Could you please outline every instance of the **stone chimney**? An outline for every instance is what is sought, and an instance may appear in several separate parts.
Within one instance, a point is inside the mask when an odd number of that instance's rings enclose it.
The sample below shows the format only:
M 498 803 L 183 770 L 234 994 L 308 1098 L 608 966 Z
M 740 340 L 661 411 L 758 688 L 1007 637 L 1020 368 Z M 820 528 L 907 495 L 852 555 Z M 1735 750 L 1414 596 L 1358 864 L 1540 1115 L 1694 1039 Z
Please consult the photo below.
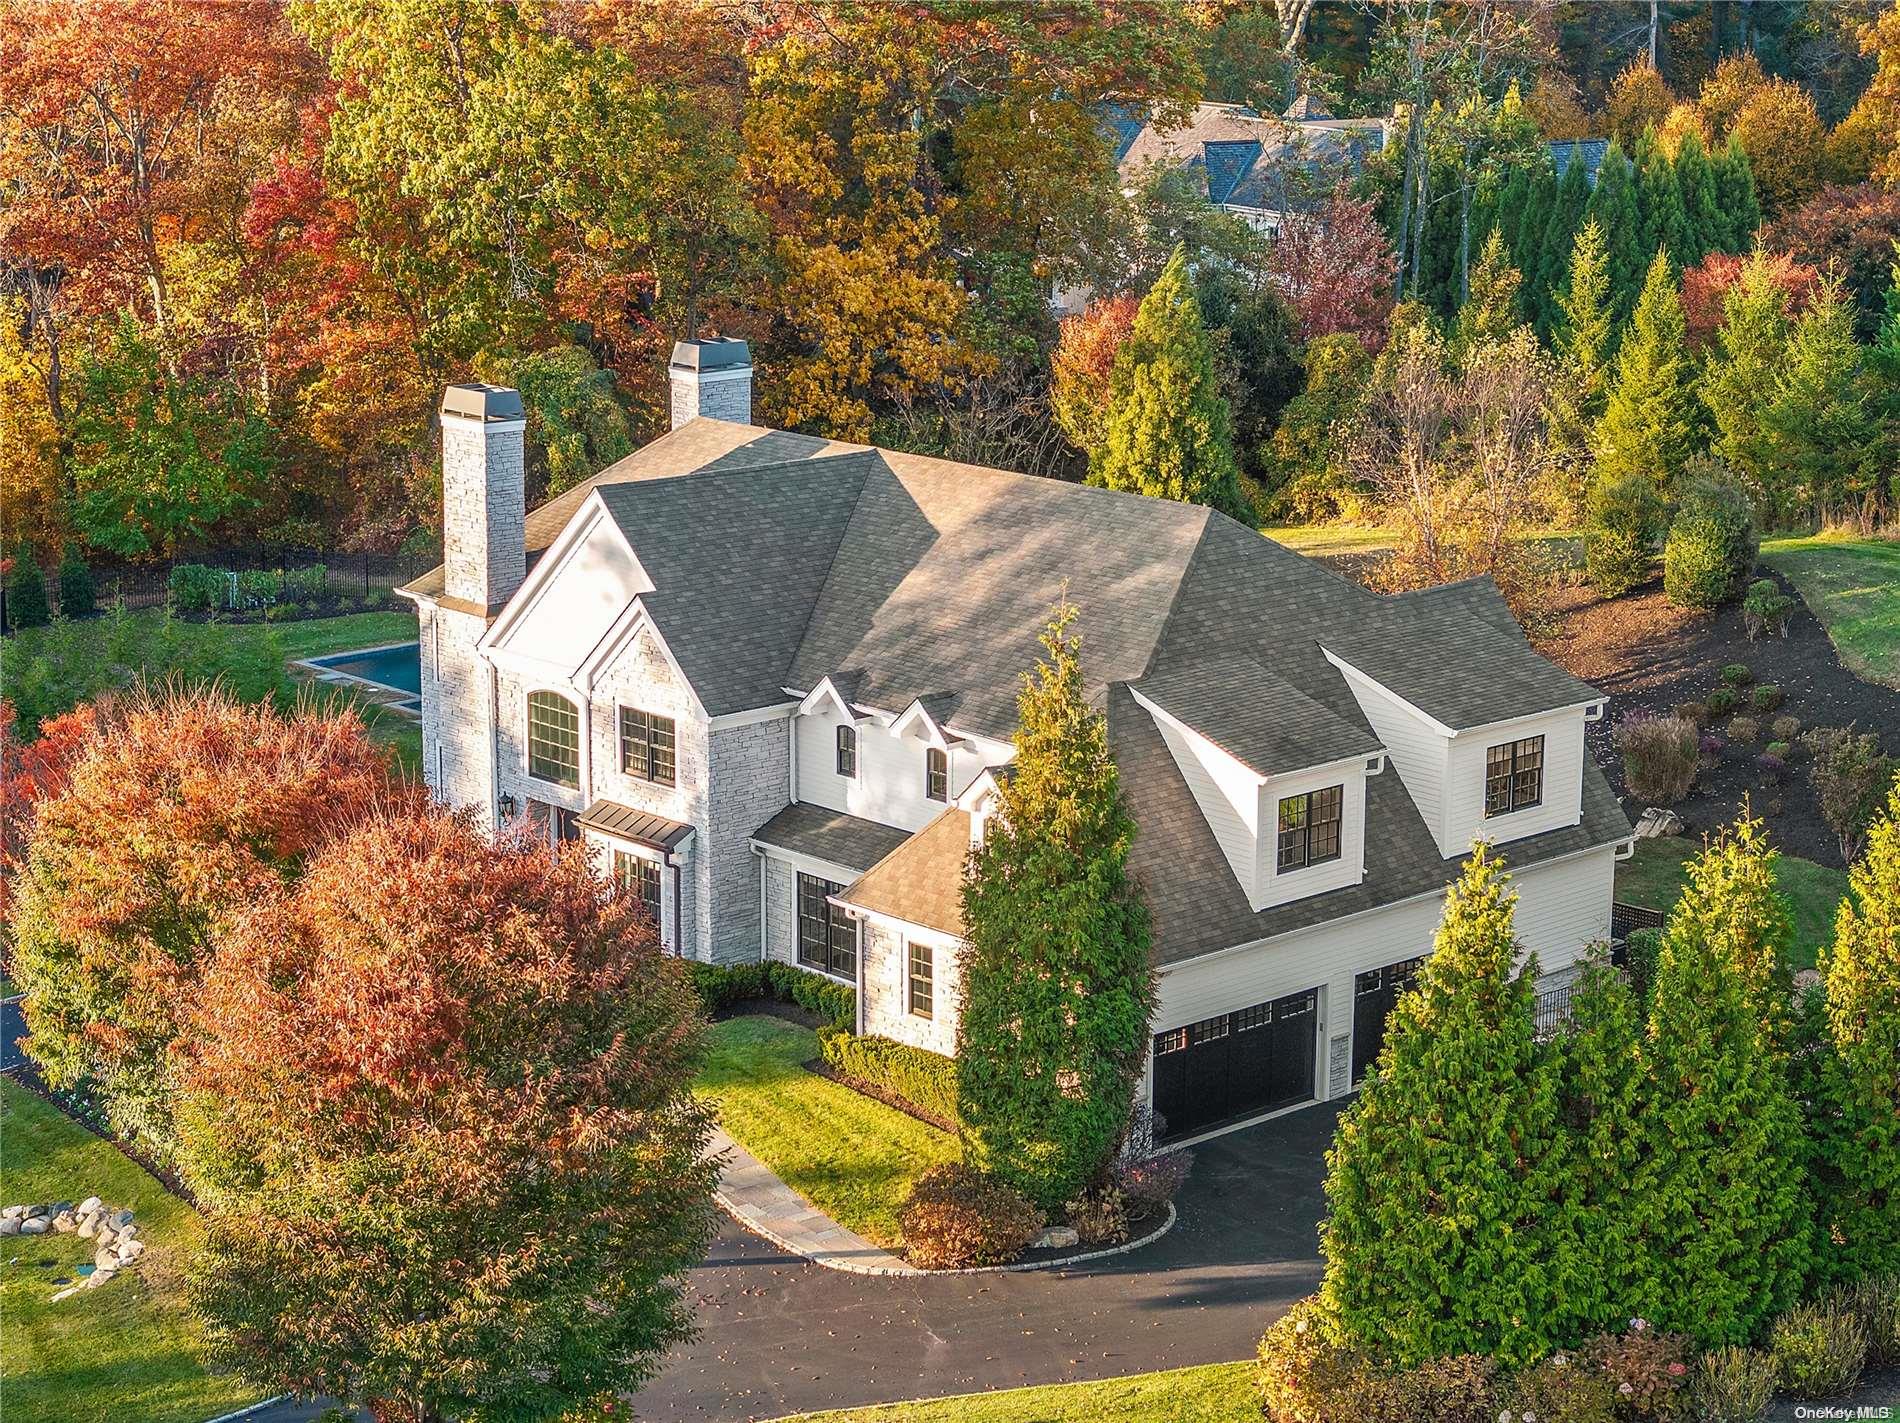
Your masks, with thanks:
M 676 343 L 669 367 L 671 394 L 671 427 L 676 428 L 699 415 L 744 424 L 751 424 L 751 393 L 753 369 L 747 342 L 738 338 L 707 338 Z
M 441 405 L 445 596 L 486 614 L 496 612 L 519 587 L 525 578 L 525 416 L 521 395 L 514 389 L 474 383 L 447 386 Z

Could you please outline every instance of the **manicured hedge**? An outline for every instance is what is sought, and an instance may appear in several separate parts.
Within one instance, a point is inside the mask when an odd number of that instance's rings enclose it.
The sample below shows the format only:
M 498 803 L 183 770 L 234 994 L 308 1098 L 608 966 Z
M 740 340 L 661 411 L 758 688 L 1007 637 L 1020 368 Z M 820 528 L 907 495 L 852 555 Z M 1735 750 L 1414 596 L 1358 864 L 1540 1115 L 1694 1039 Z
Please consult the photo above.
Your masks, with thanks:
M 949 1123 L 958 1123 L 957 1064 L 953 1058 L 879 1036 L 856 1036 L 848 1032 L 820 1034 L 823 1061 L 836 1071 L 894 1094 L 929 1115 Z
M 815 973 L 774 961 L 765 963 L 718 965 L 694 962 L 689 965 L 696 988 L 708 1013 L 716 1014 L 735 1003 L 762 998 L 771 998 L 795 1004 L 822 1018 L 829 1026 L 849 1031 L 856 1023 L 855 989 Z

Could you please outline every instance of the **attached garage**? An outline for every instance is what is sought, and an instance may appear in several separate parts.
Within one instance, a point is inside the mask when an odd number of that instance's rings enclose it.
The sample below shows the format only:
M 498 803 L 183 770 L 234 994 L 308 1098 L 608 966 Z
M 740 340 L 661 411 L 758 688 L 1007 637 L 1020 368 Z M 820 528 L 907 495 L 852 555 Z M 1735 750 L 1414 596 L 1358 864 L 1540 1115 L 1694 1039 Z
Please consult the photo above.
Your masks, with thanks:
M 1154 1044 L 1154 1110 L 1164 1119 L 1166 1139 L 1178 1140 L 1223 1122 L 1305 1102 L 1314 1097 L 1319 990 L 1310 989 L 1155 1035 Z
M 1356 1087 L 1376 1058 L 1383 1043 L 1387 1018 L 1400 995 L 1412 987 L 1425 961 L 1424 955 L 1355 975 L 1353 1013 L 1352 1084 Z

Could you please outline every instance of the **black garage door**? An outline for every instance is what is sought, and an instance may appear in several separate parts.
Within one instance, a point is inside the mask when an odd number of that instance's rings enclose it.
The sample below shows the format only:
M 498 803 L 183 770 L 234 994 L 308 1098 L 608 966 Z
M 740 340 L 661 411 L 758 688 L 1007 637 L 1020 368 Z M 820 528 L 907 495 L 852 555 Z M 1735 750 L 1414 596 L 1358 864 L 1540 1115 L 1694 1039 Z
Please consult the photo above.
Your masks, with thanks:
M 1356 975 L 1355 983 L 1352 1082 L 1356 1086 L 1374 1061 L 1383 1043 L 1386 1020 L 1399 995 L 1411 988 L 1425 960 L 1422 956 Z
M 1165 1137 L 1178 1139 L 1225 1120 L 1258 1113 L 1310 1099 L 1314 1088 L 1318 990 L 1309 990 L 1156 1035 L 1154 1046 L 1154 1107 L 1165 1123 Z

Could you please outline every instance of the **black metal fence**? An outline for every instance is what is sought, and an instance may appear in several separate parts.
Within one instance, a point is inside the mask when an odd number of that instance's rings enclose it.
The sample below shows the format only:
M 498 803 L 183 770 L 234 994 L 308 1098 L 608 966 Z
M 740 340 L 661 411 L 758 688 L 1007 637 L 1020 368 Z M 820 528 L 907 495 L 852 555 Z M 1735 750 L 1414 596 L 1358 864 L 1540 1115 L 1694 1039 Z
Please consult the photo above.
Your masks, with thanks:
M 1666 913 L 1649 907 L 1614 901 L 1612 908 L 1611 930 L 1612 938 L 1619 943 L 1627 939 L 1633 930 L 1650 928 L 1661 929 L 1666 921 Z

